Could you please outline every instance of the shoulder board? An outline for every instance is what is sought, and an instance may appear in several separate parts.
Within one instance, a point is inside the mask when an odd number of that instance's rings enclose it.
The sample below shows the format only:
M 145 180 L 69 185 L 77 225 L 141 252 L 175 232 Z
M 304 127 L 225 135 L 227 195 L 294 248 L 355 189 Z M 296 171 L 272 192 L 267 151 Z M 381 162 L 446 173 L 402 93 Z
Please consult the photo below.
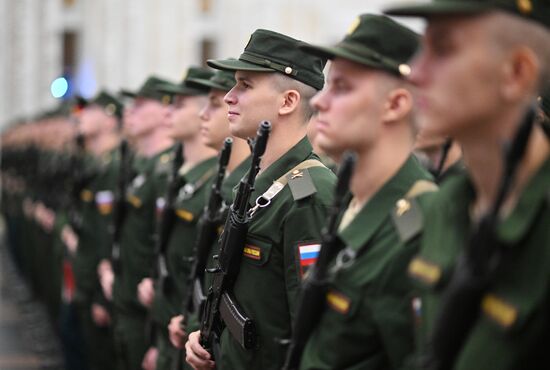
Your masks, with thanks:
M 161 156 L 157 162 L 155 168 L 155 173 L 158 174 L 168 174 L 170 170 L 171 164 L 171 159 L 172 159 L 170 154 L 166 153 Z
M 293 171 L 287 175 L 288 183 L 294 200 L 299 200 L 304 199 L 316 193 L 317 190 L 312 180 L 309 170 L 307 168 L 303 169 L 297 169 Z
M 425 193 L 436 191 L 437 187 L 434 183 L 424 180 L 420 180 L 415 182 L 404 198 L 399 199 L 391 213 L 392 220 L 396 228 L 402 242 L 408 242 L 420 233 L 423 228 L 423 217 L 422 210 L 418 202 L 414 197 L 418 196 Z

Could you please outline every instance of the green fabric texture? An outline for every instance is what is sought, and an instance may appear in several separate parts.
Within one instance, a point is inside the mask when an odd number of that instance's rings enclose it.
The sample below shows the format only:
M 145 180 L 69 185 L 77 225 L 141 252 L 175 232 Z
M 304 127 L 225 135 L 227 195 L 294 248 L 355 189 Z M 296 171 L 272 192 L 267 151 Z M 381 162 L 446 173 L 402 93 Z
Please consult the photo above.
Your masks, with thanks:
M 204 87 L 210 89 L 218 89 L 224 91 L 228 91 L 232 89 L 236 82 L 234 76 L 234 72 L 221 70 L 217 70 L 209 79 L 199 78 L 191 78 L 187 81 L 191 86 L 195 85 Z
M 117 117 L 122 117 L 124 107 L 121 101 L 120 101 L 112 95 L 106 91 L 100 91 L 89 103 L 89 105 L 98 105 L 104 109 L 107 114 L 116 116 Z
M 252 217 L 246 241 L 247 247 L 255 250 L 257 254 L 243 255 L 240 265 L 240 272 L 235 282 L 234 293 L 236 300 L 247 314 L 254 320 L 258 334 L 258 348 L 245 351 L 226 329 L 221 334 L 221 369 L 281 369 L 285 356 L 285 347 L 276 342 L 276 338 L 290 338 L 292 317 L 295 312 L 302 275 L 299 256 L 300 246 L 320 244 L 320 231 L 324 224 L 332 198 L 332 191 L 336 178 L 330 170 L 324 167 L 312 167 L 308 171 L 316 188 L 317 192 L 306 198 L 299 200 L 294 200 L 289 186 L 285 186 L 272 201 L 269 207 L 259 209 Z M 273 182 L 305 160 L 318 158 L 312 151 L 309 141 L 304 138 L 259 175 L 256 180 L 255 189 L 251 196 L 251 204 L 271 186 Z
M 164 93 L 176 95 L 184 95 L 188 96 L 203 95 L 208 94 L 209 88 L 202 85 L 190 84 L 190 80 L 195 79 L 203 79 L 207 80 L 213 76 L 214 72 L 209 69 L 201 67 L 190 67 L 187 71 L 185 76 L 180 84 L 175 84 L 171 83 L 159 85 L 158 90 Z
M 304 83 L 318 90 L 322 90 L 324 83 L 324 79 L 323 70 L 326 63 L 326 59 L 308 54 L 299 48 L 304 42 L 273 31 L 262 29 L 258 29 L 251 35 L 250 39 L 243 52 L 237 60 L 233 59 L 219 60 L 208 60 L 207 63 L 212 68 L 231 71 L 235 71 L 278 72 Z
M 499 223 L 496 236 L 506 247 L 501 267 L 494 276 L 491 286 L 484 296 L 480 305 L 480 315 L 458 355 L 454 370 L 476 369 L 539 369 L 548 368 L 547 344 L 550 340 L 550 318 L 547 314 L 550 310 L 550 254 L 548 248 L 550 237 L 548 230 L 550 219 L 549 195 L 550 183 L 550 157 L 528 182 L 512 212 Z M 475 198 L 475 193 L 467 173 L 462 173 L 451 178 L 441 186 L 439 193 L 435 195 L 431 206 L 425 211 L 425 218 L 431 220 L 426 225 L 420 253 L 412 262 L 409 270 L 418 290 L 417 294 L 421 300 L 418 334 L 419 355 L 424 354 L 441 304 L 441 299 L 460 254 L 467 244 L 472 228 L 469 209 Z M 427 266 L 429 270 L 439 272 L 430 279 L 419 268 L 411 269 L 413 265 Z M 449 323 L 449 335 L 452 335 L 452 323 Z
M 329 294 L 338 297 L 342 305 L 332 304 L 328 294 L 326 308 L 322 317 L 307 344 L 302 358 L 301 369 L 401 369 L 414 351 L 414 327 L 409 298 L 412 290 L 412 286 L 406 272 L 407 265 L 419 248 L 419 238 L 415 237 L 403 242 L 391 217 L 396 204 L 412 187 L 418 180 L 430 180 L 431 176 L 423 169 L 414 157 L 410 157 L 399 170 L 363 207 L 347 227 L 340 232 L 339 236 L 346 246 L 356 252 L 368 245 L 367 251 L 357 258 L 351 266 L 331 272 Z
M 321 56 L 329 59 L 342 58 L 373 68 L 385 70 L 397 75 L 407 75 L 411 70 L 406 64 L 412 57 L 418 48 L 419 44 L 419 36 L 411 30 L 387 17 L 382 15 L 362 14 L 351 25 L 347 35 L 339 43 L 332 47 L 328 47 L 308 45 L 300 46 L 308 53 Z
M 168 94 L 159 90 L 160 87 L 164 85 L 169 85 L 172 83 L 168 81 L 154 76 L 149 77 L 137 91 L 133 91 L 122 89 L 121 92 L 122 95 L 132 98 L 145 98 L 159 101 L 166 104 L 170 102 L 171 96 Z
M 550 2 L 543 0 L 434 0 L 427 3 L 426 2 L 406 3 L 391 7 L 385 10 L 385 14 L 400 16 L 414 16 L 429 17 L 438 15 L 461 14 L 475 14 L 495 10 L 502 10 L 539 23 L 546 27 L 550 27 Z

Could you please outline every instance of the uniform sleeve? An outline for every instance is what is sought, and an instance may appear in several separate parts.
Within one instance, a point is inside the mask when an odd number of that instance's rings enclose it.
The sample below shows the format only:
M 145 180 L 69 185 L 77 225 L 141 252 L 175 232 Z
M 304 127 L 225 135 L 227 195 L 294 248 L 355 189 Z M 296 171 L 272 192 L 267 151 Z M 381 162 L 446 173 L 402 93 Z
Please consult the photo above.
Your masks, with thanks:
M 294 319 L 295 310 L 301 281 L 308 268 L 315 262 L 321 239 L 321 233 L 328 211 L 328 206 L 313 199 L 302 205 L 298 201 L 288 215 L 283 226 L 283 236 L 285 267 L 285 282 L 291 318 Z

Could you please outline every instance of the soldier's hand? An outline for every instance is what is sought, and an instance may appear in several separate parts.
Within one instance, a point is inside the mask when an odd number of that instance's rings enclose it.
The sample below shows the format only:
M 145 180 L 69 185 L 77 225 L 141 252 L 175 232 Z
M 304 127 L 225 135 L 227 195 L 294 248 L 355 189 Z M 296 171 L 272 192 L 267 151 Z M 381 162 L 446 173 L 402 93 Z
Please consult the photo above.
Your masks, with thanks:
M 148 308 L 152 305 L 154 298 L 155 294 L 154 290 L 153 279 L 149 278 L 145 278 L 139 283 L 137 292 L 138 294 L 138 299 L 140 303 L 144 306 Z
M 111 323 L 111 318 L 109 313 L 105 307 L 99 304 L 95 303 L 93 303 L 91 307 L 91 312 L 92 318 L 95 324 L 99 327 L 106 327 L 110 325 Z
M 65 225 L 62 229 L 61 236 L 61 238 L 67 249 L 72 256 L 76 255 L 76 253 L 78 249 L 78 237 L 71 227 L 69 225 Z
M 199 341 L 200 331 L 195 331 L 189 335 L 188 340 L 185 345 L 186 353 L 186 362 L 196 370 L 210 369 L 215 368 L 215 362 L 211 360 L 211 356 L 201 345 Z
M 156 366 L 158 355 L 158 349 L 155 347 L 150 347 L 145 354 L 141 365 L 144 370 L 156 370 Z
M 187 337 L 187 333 L 182 329 L 181 324 L 183 320 L 183 315 L 172 317 L 172 318 L 168 326 L 169 336 L 171 344 L 175 347 L 181 349 L 185 349 L 185 341 Z
M 98 271 L 100 283 L 104 295 L 107 300 L 112 301 L 112 292 L 115 275 L 109 263 L 108 267 L 104 264 L 100 264 L 98 267 Z

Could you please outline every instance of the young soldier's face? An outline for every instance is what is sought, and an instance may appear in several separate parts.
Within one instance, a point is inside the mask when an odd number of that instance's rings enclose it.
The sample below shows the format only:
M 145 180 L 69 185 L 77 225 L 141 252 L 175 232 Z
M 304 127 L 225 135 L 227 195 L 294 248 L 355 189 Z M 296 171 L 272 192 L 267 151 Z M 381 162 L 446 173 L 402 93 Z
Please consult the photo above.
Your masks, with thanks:
M 316 142 L 323 150 L 332 155 L 339 155 L 347 149 L 359 151 L 372 145 L 377 139 L 380 128 L 381 117 L 385 101 L 385 95 L 380 87 L 386 77 L 380 72 L 368 69 L 360 65 L 337 57 L 333 62 L 330 69 L 327 83 L 324 89 L 312 99 L 312 105 L 318 112 L 315 122 L 317 131 Z
M 94 105 L 85 108 L 80 115 L 79 120 L 79 131 L 83 136 L 87 138 L 91 138 L 97 136 L 113 118 L 107 115 L 103 109 L 100 106 Z
M 214 89 L 209 93 L 207 102 L 200 112 L 200 117 L 202 120 L 200 133 L 202 141 L 205 145 L 218 150 L 222 148 L 224 139 L 232 134 L 229 129 L 228 114 L 228 107 L 224 100 L 225 91 Z
M 264 73 L 241 71 L 237 71 L 235 75 L 237 82 L 235 86 L 225 96 L 224 101 L 229 105 L 228 118 L 232 135 L 243 139 L 255 137 L 260 122 L 264 120 L 273 121 L 277 118 L 277 112 L 282 98 L 282 94 L 278 92 L 272 79 L 272 73 Z
M 199 133 L 201 122 L 199 115 L 200 111 L 206 100 L 204 96 L 183 96 L 179 95 L 174 97 L 168 120 L 170 125 L 170 135 L 173 139 L 180 140 L 188 140 L 194 138 Z
M 413 62 L 410 80 L 417 86 L 416 103 L 420 127 L 430 135 L 459 137 L 467 133 L 470 127 L 490 120 L 494 120 L 502 103 L 499 99 L 499 80 L 503 66 L 500 62 L 502 58 L 488 28 L 487 15 L 470 17 L 441 17 L 430 20 L 423 42 L 422 50 Z
M 128 114 L 126 115 L 124 120 L 125 130 L 131 138 L 138 138 L 149 135 L 153 131 L 160 125 L 166 124 L 169 111 L 169 107 L 155 100 L 144 98 L 137 98 L 132 108 L 128 110 Z

